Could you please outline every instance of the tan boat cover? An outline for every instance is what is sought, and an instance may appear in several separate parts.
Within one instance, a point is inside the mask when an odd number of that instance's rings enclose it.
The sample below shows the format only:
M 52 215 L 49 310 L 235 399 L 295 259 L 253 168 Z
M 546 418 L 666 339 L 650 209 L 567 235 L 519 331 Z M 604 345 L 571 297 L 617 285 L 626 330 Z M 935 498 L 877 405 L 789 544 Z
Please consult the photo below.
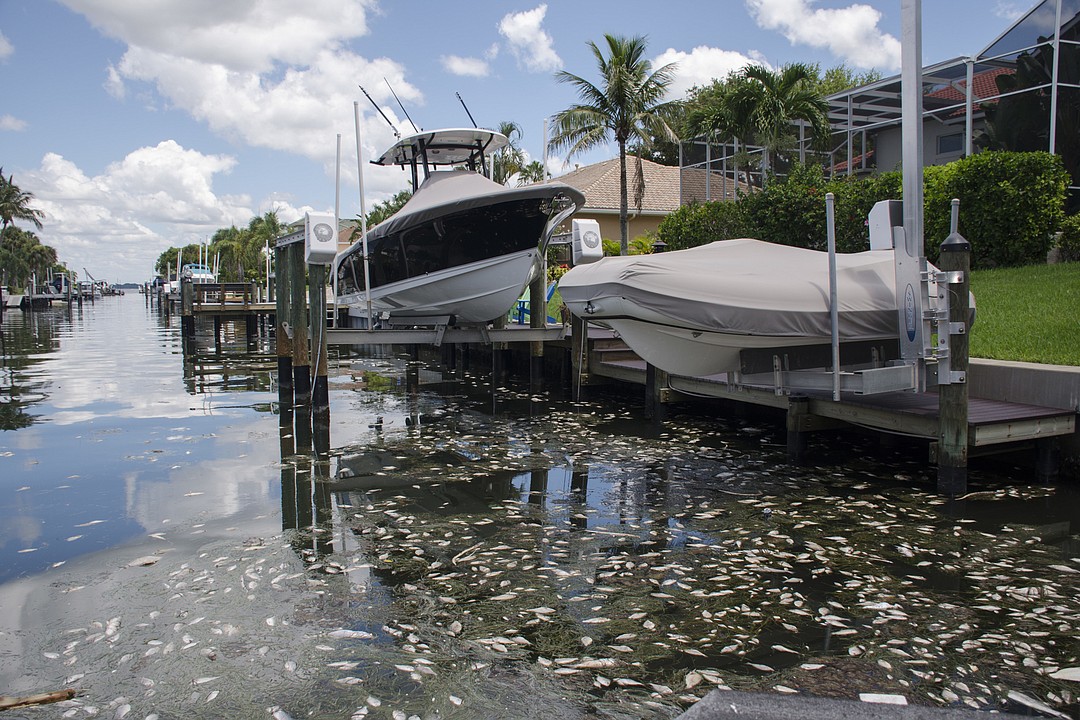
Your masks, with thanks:
M 604 319 L 604 298 L 624 298 L 620 312 L 622 317 L 633 317 L 625 309 L 628 304 L 646 311 L 639 319 L 682 327 L 722 333 L 786 337 L 827 338 L 831 335 L 828 253 L 749 239 L 732 239 L 689 249 L 657 254 L 605 258 L 593 264 L 574 267 L 559 280 L 560 293 L 572 311 L 587 318 Z M 846 341 L 897 336 L 897 317 L 893 253 L 890 249 L 837 255 L 837 287 L 840 336 Z M 591 315 L 582 309 L 591 300 L 599 310 Z

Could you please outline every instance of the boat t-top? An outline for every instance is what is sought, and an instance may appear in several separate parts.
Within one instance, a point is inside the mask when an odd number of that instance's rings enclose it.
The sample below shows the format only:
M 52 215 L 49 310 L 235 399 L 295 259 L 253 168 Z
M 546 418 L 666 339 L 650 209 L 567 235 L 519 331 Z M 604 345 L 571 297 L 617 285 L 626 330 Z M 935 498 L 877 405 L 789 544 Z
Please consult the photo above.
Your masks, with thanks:
M 555 228 L 585 203 L 581 192 L 565 184 L 554 182 L 511 188 L 490 180 L 489 155 L 509 144 L 506 136 L 490 130 L 474 128 L 451 128 L 413 134 L 400 139 L 373 164 L 385 166 L 396 165 L 410 171 L 414 195 L 396 214 L 370 229 L 366 236 L 338 255 L 335 262 L 339 304 L 349 307 L 352 318 L 364 318 L 368 301 L 377 317 L 393 325 L 485 324 L 507 313 L 542 266 L 542 259 Z

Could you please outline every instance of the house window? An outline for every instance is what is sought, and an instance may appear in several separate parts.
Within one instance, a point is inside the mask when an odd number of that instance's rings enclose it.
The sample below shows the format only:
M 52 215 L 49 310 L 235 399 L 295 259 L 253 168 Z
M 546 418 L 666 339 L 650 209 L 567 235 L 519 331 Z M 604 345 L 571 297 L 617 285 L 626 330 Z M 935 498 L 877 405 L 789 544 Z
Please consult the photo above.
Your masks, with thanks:
M 960 154 L 963 152 L 964 140 L 963 132 L 946 135 L 941 135 L 937 137 L 937 153 L 939 156 Z

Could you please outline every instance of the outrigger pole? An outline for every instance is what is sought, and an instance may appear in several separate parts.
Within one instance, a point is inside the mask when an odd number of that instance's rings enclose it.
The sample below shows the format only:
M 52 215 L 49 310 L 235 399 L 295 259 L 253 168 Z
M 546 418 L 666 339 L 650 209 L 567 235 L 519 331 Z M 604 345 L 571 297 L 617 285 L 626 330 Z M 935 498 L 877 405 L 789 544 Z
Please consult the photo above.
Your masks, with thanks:
M 376 110 L 390 126 L 394 133 L 396 138 L 400 140 L 400 134 L 395 126 L 371 97 L 363 87 L 358 85 L 364 95 L 371 103 Z
M 478 128 L 478 126 L 472 115 L 458 91 L 455 94 L 465 111 L 473 125 L 474 128 Z
M 413 127 L 414 132 L 418 133 L 420 131 L 413 122 L 411 118 L 386 78 L 384 76 L 384 80 L 403 113 Z

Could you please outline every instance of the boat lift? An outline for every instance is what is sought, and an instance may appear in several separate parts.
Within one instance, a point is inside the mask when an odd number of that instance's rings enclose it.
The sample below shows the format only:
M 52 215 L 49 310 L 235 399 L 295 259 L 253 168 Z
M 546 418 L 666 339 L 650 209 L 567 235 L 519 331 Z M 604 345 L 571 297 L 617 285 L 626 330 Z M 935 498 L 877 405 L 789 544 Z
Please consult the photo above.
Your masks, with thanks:
M 966 251 L 957 268 L 942 271 L 928 264 L 924 254 L 923 213 L 923 138 L 921 0 L 902 0 L 902 160 L 904 201 L 890 200 L 877 203 L 868 215 L 871 249 L 894 249 L 898 343 L 860 343 L 843 347 L 838 336 L 838 300 L 836 290 L 834 200 L 831 193 L 826 195 L 828 247 L 830 257 L 831 357 L 822 363 L 821 347 L 743 350 L 741 371 L 729 374 L 730 385 L 771 385 L 777 394 L 831 390 L 833 400 L 838 402 L 842 391 L 862 395 L 895 392 L 922 392 L 933 386 L 963 386 L 966 382 L 967 346 L 952 341 L 966 335 L 971 316 L 965 271 L 969 263 Z M 942 261 L 961 254 L 953 250 L 970 248 L 958 231 L 959 200 L 951 201 L 951 231 L 943 245 Z

